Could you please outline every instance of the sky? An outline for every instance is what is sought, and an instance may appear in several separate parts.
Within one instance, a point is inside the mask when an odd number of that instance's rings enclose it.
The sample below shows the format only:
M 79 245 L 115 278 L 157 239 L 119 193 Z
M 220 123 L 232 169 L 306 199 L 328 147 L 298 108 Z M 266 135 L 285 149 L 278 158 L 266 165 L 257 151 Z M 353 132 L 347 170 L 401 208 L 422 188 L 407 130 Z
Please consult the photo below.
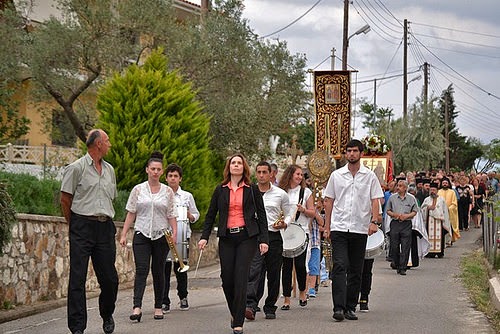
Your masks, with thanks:
M 348 69 L 355 71 L 352 76 L 354 98 L 366 98 L 367 102 L 373 103 L 374 91 L 374 78 L 377 78 L 376 101 L 378 107 L 391 107 L 397 119 L 402 116 L 403 66 L 403 19 L 409 20 L 408 73 L 408 81 L 416 79 L 408 83 L 408 104 L 414 103 L 421 95 L 423 84 L 423 71 L 419 69 L 424 62 L 430 63 L 429 95 L 440 96 L 442 90 L 453 84 L 456 109 L 459 113 L 456 121 L 459 132 L 465 136 L 479 138 L 485 145 L 495 138 L 500 138 L 500 43 L 500 22 L 497 17 L 500 12 L 500 0 L 405 0 L 352 0 L 349 9 L 349 36 L 368 23 L 372 29 L 369 33 L 352 36 L 349 41 L 348 58 Z M 302 54 L 306 55 L 308 70 L 331 70 L 331 49 L 336 48 L 335 69 L 341 69 L 344 0 L 245 0 L 243 16 L 256 34 L 271 41 L 278 39 L 287 42 L 288 48 L 292 54 Z M 355 118 L 355 138 L 366 134 L 366 130 L 361 127 L 361 119 Z M 307 85 L 311 84 L 311 77 L 304 79 Z M 289 28 L 282 29 L 296 20 Z

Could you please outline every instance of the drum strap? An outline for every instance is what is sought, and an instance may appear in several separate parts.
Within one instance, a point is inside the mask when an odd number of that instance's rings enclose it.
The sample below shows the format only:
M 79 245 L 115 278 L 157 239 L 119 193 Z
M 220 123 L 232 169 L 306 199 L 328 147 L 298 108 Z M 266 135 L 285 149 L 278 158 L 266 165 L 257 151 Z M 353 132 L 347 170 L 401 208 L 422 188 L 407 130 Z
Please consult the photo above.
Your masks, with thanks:
M 298 204 L 302 204 L 303 202 L 304 195 L 305 191 L 305 188 L 301 187 L 301 188 L 299 192 L 299 197 L 297 205 Z M 300 216 L 301 213 L 297 211 L 296 214 L 295 221 L 297 221 Z

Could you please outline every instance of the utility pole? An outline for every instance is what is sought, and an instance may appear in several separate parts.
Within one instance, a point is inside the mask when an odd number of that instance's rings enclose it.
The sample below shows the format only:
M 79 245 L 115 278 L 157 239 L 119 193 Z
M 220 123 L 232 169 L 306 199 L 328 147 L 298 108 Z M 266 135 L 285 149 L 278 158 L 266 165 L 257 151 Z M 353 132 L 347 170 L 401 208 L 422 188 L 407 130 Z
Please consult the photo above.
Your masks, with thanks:
M 335 68 L 335 53 L 336 49 L 333 47 L 331 50 L 331 70 L 333 71 Z
M 349 0 L 344 0 L 344 12 L 343 33 L 343 39 L 342 60 L 342 70 L 346 71 L 347 69 L 347 60 L 348 40 L 348 28 Z
M 428 113 L 428 84 L 429 80 L 428 75 L 429 71 L 428 66 L 429 65 L 426 61 L 423 66 L 424 66 L 424 93 L 424 112 L 427 113 Z
M 408 24 L 407 19 L 404 19 L 404 32 L 403 41 L 404 45 L 403 52 L 403 120 L 406 121 L 407 117 L 407 91 L 408 87 L 407 80 L 407 36 Z
M 448 101 L 446 97 L 445 98 L 445 147 L 445 170 L 448 175 L 450 167 L 449 165 L 450 163 L 449 150 L 449 131 L 448 126 L 449 128 L 448 121 L 449 123 L 448 108 Z

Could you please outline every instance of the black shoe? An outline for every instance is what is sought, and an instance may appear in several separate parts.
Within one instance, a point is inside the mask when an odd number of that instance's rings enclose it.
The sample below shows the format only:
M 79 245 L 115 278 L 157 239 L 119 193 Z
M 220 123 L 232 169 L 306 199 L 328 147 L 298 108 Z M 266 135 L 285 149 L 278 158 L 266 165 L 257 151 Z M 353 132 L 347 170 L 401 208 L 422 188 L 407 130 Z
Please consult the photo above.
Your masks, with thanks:
M 243 334 L 243 332 L 244 334 L 243 329 L 239 330 L 233 329 L 233 334 Z
M 154 320 L 160 320 L 164 319 L 164 315 L 163 314 L 159 315 L 155 314 L 154 316 Z
M 245 318 L 249 320 L 255 320 L 255 313 L 253 309 L 249 307 L 248 306 L 245 310 Z
M 274 313 L 266 313 L 265 315 L 265 319 L 276 319 L 276 314 Z
M 393 262 L 391 262 L 390 267 L 395 270 L 399 269 L 398 268 L 398 266 Z
M 307 306 L 307 299 L 303 301 L 299 299 L 299 304 L 302 308 L 303 307 Z
M 358 320 L 358 318 L 355 313 L 355 312 L 351 310 L 348 310 L 344 312 L 344 317 L 349 320 Z
M 255 311 L 256 313 L 261 311 L 261 309 L 258 305 L 255 309 Z
M 134 321 L 141 322 L 142 314 L 142 312 L 138 314 L 131 314 L 129 318 L 130 318 L 130 320 Z
M 77 330 L 74 332 L 71 333 L 73 334 L 84 334 L 83 330 Z
M 367 312 L 369 311 L 368 304 L 368 300 L 367 300 L 364 299 L 359 301 L 359 308 L 360 312 Z
M 334 311 L 333 318 L 334 319 L 339 322 L 344 320 L 345 319 L 344 312 L 339 310 L 340 311 Z
M 401 271 L 400 269 L 398 273 L 401 275 L 406 275 L 406 270 L 405 269 L 401 269 Z
M 115 324 L 114 320 L 112 316 L 110 316 L 110 317 L 104 320 L 103 323 L 103 329 L 104 333 L 109 334 L 113 333 L 115 328 Z

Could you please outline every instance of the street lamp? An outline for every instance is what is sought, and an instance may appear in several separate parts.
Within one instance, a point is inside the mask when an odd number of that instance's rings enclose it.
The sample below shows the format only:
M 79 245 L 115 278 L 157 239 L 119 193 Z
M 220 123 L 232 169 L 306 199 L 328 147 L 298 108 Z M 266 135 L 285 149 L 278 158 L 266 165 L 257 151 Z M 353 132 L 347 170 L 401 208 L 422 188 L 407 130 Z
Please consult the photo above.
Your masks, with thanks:
M 342 70 L 347 70 L 347 50 L 349 45 L 349 41 L 353 36 L 361 34 L 361 33 L 365 34 L 369 32 L 371 30 L 370 25 L 366 24 L 348 37 L 348 38 L 344 40 L 343 48 L 342 61 Z

